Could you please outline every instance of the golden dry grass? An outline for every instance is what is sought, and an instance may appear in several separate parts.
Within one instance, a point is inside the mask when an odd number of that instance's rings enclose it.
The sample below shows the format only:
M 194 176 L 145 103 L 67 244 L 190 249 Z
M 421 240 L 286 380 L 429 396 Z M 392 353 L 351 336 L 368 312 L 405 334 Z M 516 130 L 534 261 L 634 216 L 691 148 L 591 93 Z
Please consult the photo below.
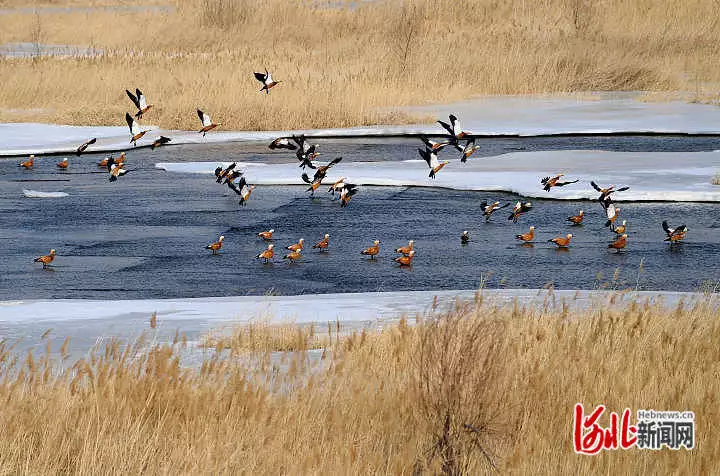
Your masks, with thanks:
M 358 2 L 263 0 L 198 0 L 168 2 L 173 11 L 85 10 L 51 14 L 13 13 L 0 15 L 0 44 L 15 42 L 91 46 L 105 51 L 100 57 L 79 59 L 51 58 L 0 60 L 0 121 L 41 120 L 62 123 L 124 125 L 123 116 L 131 107 L 123 89 L 140 87 L 156 107 L 147 117 L 147 122 L 169 128 L 197 128 L 196 106 L 208 111 L 228 129 L 276 129 L 407 122 L 414 119 L 393 108 L 406 105 L 464 99 L 472 95 L 617 90 L 646 90 L 657 93 L 688 91 L 695 100 L 714 101 L 720 97 L 720 28 L 716 3 L 703 0 L 626 1 L 552 0 L 541 2 L 498 2 L 491 0 L 422 0 Z M 250 73 L 267 66 L 282 83 L 266 98 Z M 71 5 L 105 5 L 72 0 Z M 5 0 L 5 7 L 22 4 L 13 0 Z M 163 4 L 152 0 L 139 5 Z
M 567 307 L 528 309 L 519 306 L 461 305 L 449 314 L 408 325 L 405 321 L 378 332 L 361 332 L 331 341 L 321 359 L 318 352 L 274 353 L 262 344 L 254 359 L 210 352 L 196 368 L 180 365 L 182 344 L 150 347 L 141 343 L 125 350 L 116 343 L 75 364 L 71 371 L 56 377 L 51 361 L 30 357 L 14 364 L 6 345 L 0 353 L 0 426 L 0 472 L 42 474 L 62 473 L 85 474 L 212 474 L 227 473 L 312 474 L 424 473 L 471 474 L 490 472 L 494 465 L 503 473 L 536 474 L 707 474 L 713 470 L 720 445 L 712 430 L 720 423 L 718 372 L 720 368 L 720 316 L 717 306 L 709 301 L 692 307 L 683 305 L 668 310 L 643 303 L 575 312 Z M 613 409 L 693 410 L 697 418 L 695 451 L 613 451 L 592 458 L 572 453 L 572 410 L 577 401 L 589 408 L 602 403 Z

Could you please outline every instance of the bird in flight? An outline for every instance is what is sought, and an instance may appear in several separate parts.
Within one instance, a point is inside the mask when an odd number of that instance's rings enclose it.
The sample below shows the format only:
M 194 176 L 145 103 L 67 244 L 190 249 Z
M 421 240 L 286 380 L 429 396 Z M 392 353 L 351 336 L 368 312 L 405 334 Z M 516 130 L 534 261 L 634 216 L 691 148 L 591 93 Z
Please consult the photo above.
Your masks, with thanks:
M 456 144 L 456 148 L 462 153 L 461 159 L 461 163 L 465 163 L 470 156 L 481 147 L 475 144 L 475 140 L 472 139 L 467 141 L 464 147 L 459 146 L 461 145 Z
M 159 147 L 172 141 L 171 140 L 170 138 L 164 136 L 160 136 L 154 140 L 151 146 L 151 149 L 154 150 L 158 147 Z
M 293 138 L 285 137 L 281 137 L 272 141 L 269 147 L 271 150 L 282 149 L 295 150 L 299 147 L 297 145 L 292 143 L 291 140 Z
M 272 88 L 282 81 L 275 81 L 270 74 L 266 68 L 265 73 L 254 72 L 254 75 L 257 80 L 263 84 L 263 86 L 260 91 L 262 92 L 264 90 L 268 95 L 271 88 Z
M 202 128 L 197 132 L 203 134 L 203 138 L 207 132 L 223 124 L 221 123 L 214 123 L 211 118 L 209 114 L 205 113 L 199 109 L 197 109 L 197 114 L 202 124 Z
M 138 112 L 134 115 L 138 120 L 142 119 L 143 114 L 149 111 L 153 106 L 152 104 L 148 105 L 145 95 L 138 89 L 136 87 L 135 94 L 130 91 L 126 89 L 126 93 L 136 107 Z
M 615 204 L 610 200 L 610 196 L 606 200 L 606 204 L 605 208 L 607 220 L 605 223 L 605 227 L 611 227 L 611 230 L 620 212 L 620 208 L 615 206 Z
M 300 167 L 304 168 L 308 167 L 312 169 L 317 167 L 311 162 L 320 155 L 317 151 L 317 144 L 309 144 L 303 134 L 299 136 L 292 136 L 292 138 L 297 144 L 296 156 L 300 163 Z
M 436 175 L 443 167 L 449 163 L 448 161 L 444 161 L 440 162 L 437 157 L 437 151 L 433 151 L 432 149 L 418 149 L 420 156 L 425 160 L 427 164 L 430 169 L 429 178 L 435 179 Z
M 492 214 L 496 211 L 509 206 L 509 204 L 507 204 L 500 206 L 500 202 L 497 201 L 490 204 L 488 204 L 487 200 L 483 200 L 480 204 L 480 208 L 482 211 L 486 222 L 488 222 Z
M 229 181 L 227 183 L 228 187 L 241 197 L 239 203 L 241 206 L 245 206 L 250 197 L 251 194 L 255 187 L 254 185 L 251 186 L 247 184 L 245 177 L 241 176 L 237 184 L 235 182 Z
M 86 141 L 79 146 L 76 150 L 76 155 L 79 156 L 91 145 L 96 143 L 97 138 L 93 138 L 91 139 Z
M 135 146 L 136 146 L 137 141 L 141 139 L 149 130 L 140 130 L 140 127 L 137 121 L 128 113 L 126 113 L 126 121 L 128 125 L 130 130 L 131 136 L 130 142 Z
M 629 189 L 629 187 L 622 187 L 618 189 L 614 189 L 614 185 L 611 185 L 606 188 L 601 188 L 595 181 L 590 181 L 591 185 L 596 191 L 600 192 L 600 196 L 598 197 L 598 201 L 604 206 L 606 201 L 611 195 L 612 193 L 625 191 Z
M 229 175 L 235 168 L 237 164 L 238 163 L 234 162 L 224 169 L 220 166 L 215 169 L 216 183 L 221 183 L 223 179 Z
M 326 165 L 317 167 L 314 176 L 311 181 L 307 173 L 302 173 L 301 178 L 307 183 L 311 186 L 306 190 L 312 192 L 311 195 L 312 196 L 326 176 L 328 170 L 333 166 L 341 161 L 343 157 L 337 157 L 327 164 Z
M 449 144 L 450 143 L 446 141 L 444 142 L 435 141 L 431 140 L 424 136 L 420 136 L 421 139 L 427 148 L 434 151 L 438 151 L 440 150 Z
M 560 187 L 575 183 L 580 180 L 568 181 L 560 181 L 561 178 L 564 177 L 564 174 L 559 174 L 552 177 L 545 177 L 540 181 L 543 186 L 545 191 L 549 192 L 551 188 L 556 187 Z
M 450 122 L 449 124 L 443 121 L 436 121 L 450 134 L 450 143 L 457 144 L 458 140 L 462 139 L 467 136 L 470 132 L 464 131 L 463 132 L 460 122 L 456 116 L 450 113 L 449 118 Z
M 684 239 L 688 230 L 687 226 L 683 224 L 675 228 L 670 227 L 667 221 L 663 221 L 662 224 L 663 229 L 667 235 L 665 241 L 669 241 L 671 244 L 680 242 Z
M 340 190 L 340 194 L 341 208 L 347 207 L 349 204 L 349 202 L 352 198 L 358 191 L 358 187 L 356 185 L 347 183 L 343 183 L 343 184 Z
M 362 251 L 361 252 L 362 255 L 370 256 L 370 259 L 375 259 L 375 257 L 379 254 L 380 248 L 380 244 L 379 240 L 374 240 L 373 245 L 373 246 L 367 248 Z
M 41 256 L 34 259 L 34 262 L 38 262 L 42 263 L 43 267 L 43 269 L 45 269 L 52 263 L 54 259 L 56 254 L 56 250 L 55 249 L 51 249 L 48 255 Z
M 531 202 L 527 202 L 523 203 L 518 201 L 514 206 L 512 211 L 508 219 L 513 221 L 513 223 L 517 223 L 521 215 L 526 212 L 530 210 L 532 206 Z
M 210 244 L 205 247 L 207 249 L 212 250 L 212 254 L 214 255 L 218 253 L 218 251 L 222 248 L 224 237 L 224 235 L 221 235 L 218 240 L 219 241 Z

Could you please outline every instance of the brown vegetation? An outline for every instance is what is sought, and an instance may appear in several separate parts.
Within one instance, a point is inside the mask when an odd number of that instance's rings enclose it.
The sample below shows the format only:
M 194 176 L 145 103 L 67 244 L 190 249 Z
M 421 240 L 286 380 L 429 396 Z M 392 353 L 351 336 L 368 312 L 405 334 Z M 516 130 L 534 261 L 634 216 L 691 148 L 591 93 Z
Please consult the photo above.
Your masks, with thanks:
M 715 467 L 720 445 L 712 430 L 720 423 L 718 371 L 720 359 L 720 321 L 717 306 L 709 301 L 693 306 L 680 305 L 670 310 L 642 303 L 574 312 L 563 304 L 530 310 L 517 305 L 499 308 L 488 304 L 462 305 L 448 315 L 401 323 L 377 332 L 356 332 L 339 338 L 331 325 L 323 351 L 305 351 L 308 339 L 296 339 L 291 353 L 279 353 L 266 344 L 272 327 L 256 327 L 257 351 L 247 356 L 248 328 L 239 328 L 241 352 L 209 351 L 201 362 L 190 367 L 181 365 L 186 344 L 150 345 L 141 342 L 128 349 L 114 342 L 57 377 L 52 360 L 30 356 L 17 362 L 5 343 L 0 351 L 0 428 L 0 472 L 5 474 L 218 473 L 321 474 L 417 473 L 476 474 L 497 469 L 522 474 L 654 474 L 676 472 L 707 475 Z M 574 455 L 572 448 L 572 409 L 577 401 L 589 408 L 602 403 L 619 412 L 623 409 L 692 410 L 697 416 L 695 451 L 612 451 L 593 457 Z M 307 330 L 297 328 L 295 336 L 308 335 Z
M 123 125 L 123 114 L 131 108 L 123 89 L 140 87 L 155 106 L 145 121 L 168 128 L 196 129 L 195 107 L 206 110 L 227 129 L 275 129 L 407 122 L 415 119 L 396 111 L 397 106 L 464 99 L 472 95 L 616 90 L 689 91 L 695 100 L 716 100 L 720 91 L 720 30 L 715 3 L 701 0 L 627 1 L 552 0 L 543 2 L 497 2 L 489 0 L 322 1 L 252 0 L 169 1 L 170 10 L 102 9 L 35 14 L 26 9 L 0 15 L 0 43 L 24 42 L 94 47 L 104 53 L 92 58 L 0 59 L 0 121 L 41 120 L 61 123 Z M 283 82 L 266 98 L 251 73 L 266 67 Z M 7 0 L 1 4 L 27 7 L 26 3 Z M 71 5 L 100 5 L 104 3 L 72 1 Z M 140 5 L 164 4 L 151 0 Z

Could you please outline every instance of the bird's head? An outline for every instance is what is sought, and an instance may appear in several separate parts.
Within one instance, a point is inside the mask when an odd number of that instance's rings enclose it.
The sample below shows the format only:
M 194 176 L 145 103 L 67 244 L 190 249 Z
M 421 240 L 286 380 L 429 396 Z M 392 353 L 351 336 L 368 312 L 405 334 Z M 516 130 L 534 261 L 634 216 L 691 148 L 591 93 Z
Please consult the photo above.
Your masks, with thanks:
M 268 250 L 272 250 L 274 248 L 274 244 L 269 244 L 268 246 Z
M 379 240 L 374 240 L 374 245 L 378 245 L 380 243 Z
M 304 239 L 302 238 L 300 238 L 298 242 L 299 243 L 301 244 L 304 243 Z
M 628 235 L 627 234 L 623 234 L 622 237 L 624 239 L 626 239 Z
M 224 239 L 224 235 L 221 235 L 219 238 L 219 242 L 222 242 Z
M 530 226 L 529 230 L 532 231 L 536 230 L 535 229 L 535 226 Z
M 567 239 L 571 239 L 573 235 L 572 234 L 568 234 L 566 235 Z
M 579 216 L 583 216 L 584 215 L 584 211 L 582 210 L 579 211 Z
M 414 240 L 409 240 L 408 244 L 411 245 L 415 244 L 414 243 Z
M 325 234 L 324 237 L 325 239 L 329 238 L 330 235 L 329 234 Z
M 269 231 L 268 229 L 269 233 L 273 233 L 274 231 L 274 229 L 270 229 Z

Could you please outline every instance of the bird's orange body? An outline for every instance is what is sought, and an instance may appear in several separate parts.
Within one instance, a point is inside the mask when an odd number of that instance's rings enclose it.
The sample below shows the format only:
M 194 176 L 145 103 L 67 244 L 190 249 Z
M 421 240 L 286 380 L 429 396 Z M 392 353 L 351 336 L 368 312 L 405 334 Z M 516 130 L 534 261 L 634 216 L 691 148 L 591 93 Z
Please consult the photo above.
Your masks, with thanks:
M 564 237 L 558 237 L 554 238 L 550 241 L 554 243 L 560 248 L 567 248 L 569 245 L 572 238 L 572 234 L 569 234 Z
M 51 249 L 49 254 L 34 259 L 34 262 L 39 262 L 43 264 L 43 268 L 46 268 L 54 259 L 56 254 L 55 249 Z
M 607 246 L 610 248 L 618 250 L 624 249 L 626 246 L 627 238 L 627 234 L 623 234 L 617 238 L 617 240 Z
M 287 246 L 287 249 L 291 251 L 301 251 L 303 248 L 304 244 L 304 240 L 302 237 L 297 243 Z
M 34 156 L 31 155 L 29 159 L 19 164 L 20 166 L 26 169 L 29 169 L 33 167 L 34 165 Z
M 398 263 L 402 266 L 409 266 L 413 263 L 412 262 L 415 252 L 414 250 L 410 250 L 410 251 L 407 255 L 398 257 L 393 260 Z
M 571 216 L 566 219 L 575 225 L 579 225 L 582 224 L 584 217 L 584 213 L 581 209 L 580 212 L 576 215 Z
M 217 242 L 207 245 L 206 248 L 212 250 L 212 254 L 217 254 L 217 252 L 221 249 L 223 244 L 224 236 L 220 236 L 219 240 Z
M 516 235 L 516 239 L 520 240 L 524 242 L 529 242 L 533 240 L 534 238 L 534 226 L 531 226 L 528 232 L 523 234 L 520 234 Z
M 329 235 L 325 234 L 324 238 L 318 242 L 313 246 L 313 249 L 318 249 L 321 251 L 323 251 L 327 249 L 329 245 Z
M 274 230 L 272 228 L 271 230 L 259 232 L 258 235 L 260 237 L 264 240 L 269 241 L 267 240 L 272 240 Z
M 361 250 L 361 254 L 366 255 L 371 257 L 371 259 L 375 259 L 373 258 L 378 255 L 380 250 L 379 241 L 375 239 L 374 244 L 374 245 L 362 251 Z
M 407 246 L 401 247 L 396 249 L 395 251 L 396 253 L 400 253 L 407 256 L 412 250 L 413 252 L 414 241 L 410 239 Z
M 60 162 L 59 162 L 56 164 L 58 168 L 63 169 L 67 169 L 69 165 L 68 159 L 66 158 L 65 158 Z
M 267 249 L 262 252 L 258 255 L 255 257 L 259 259 L 264 259 L 266 263 L 274 257 L 274 245 L 270 244 Z
M 284 258 L 289 260 L 292 262 L 294 262 L 300 258 L 301 258 L 301 251 L 297 250 L 299 251 L 294 251 L 287 254 Z

